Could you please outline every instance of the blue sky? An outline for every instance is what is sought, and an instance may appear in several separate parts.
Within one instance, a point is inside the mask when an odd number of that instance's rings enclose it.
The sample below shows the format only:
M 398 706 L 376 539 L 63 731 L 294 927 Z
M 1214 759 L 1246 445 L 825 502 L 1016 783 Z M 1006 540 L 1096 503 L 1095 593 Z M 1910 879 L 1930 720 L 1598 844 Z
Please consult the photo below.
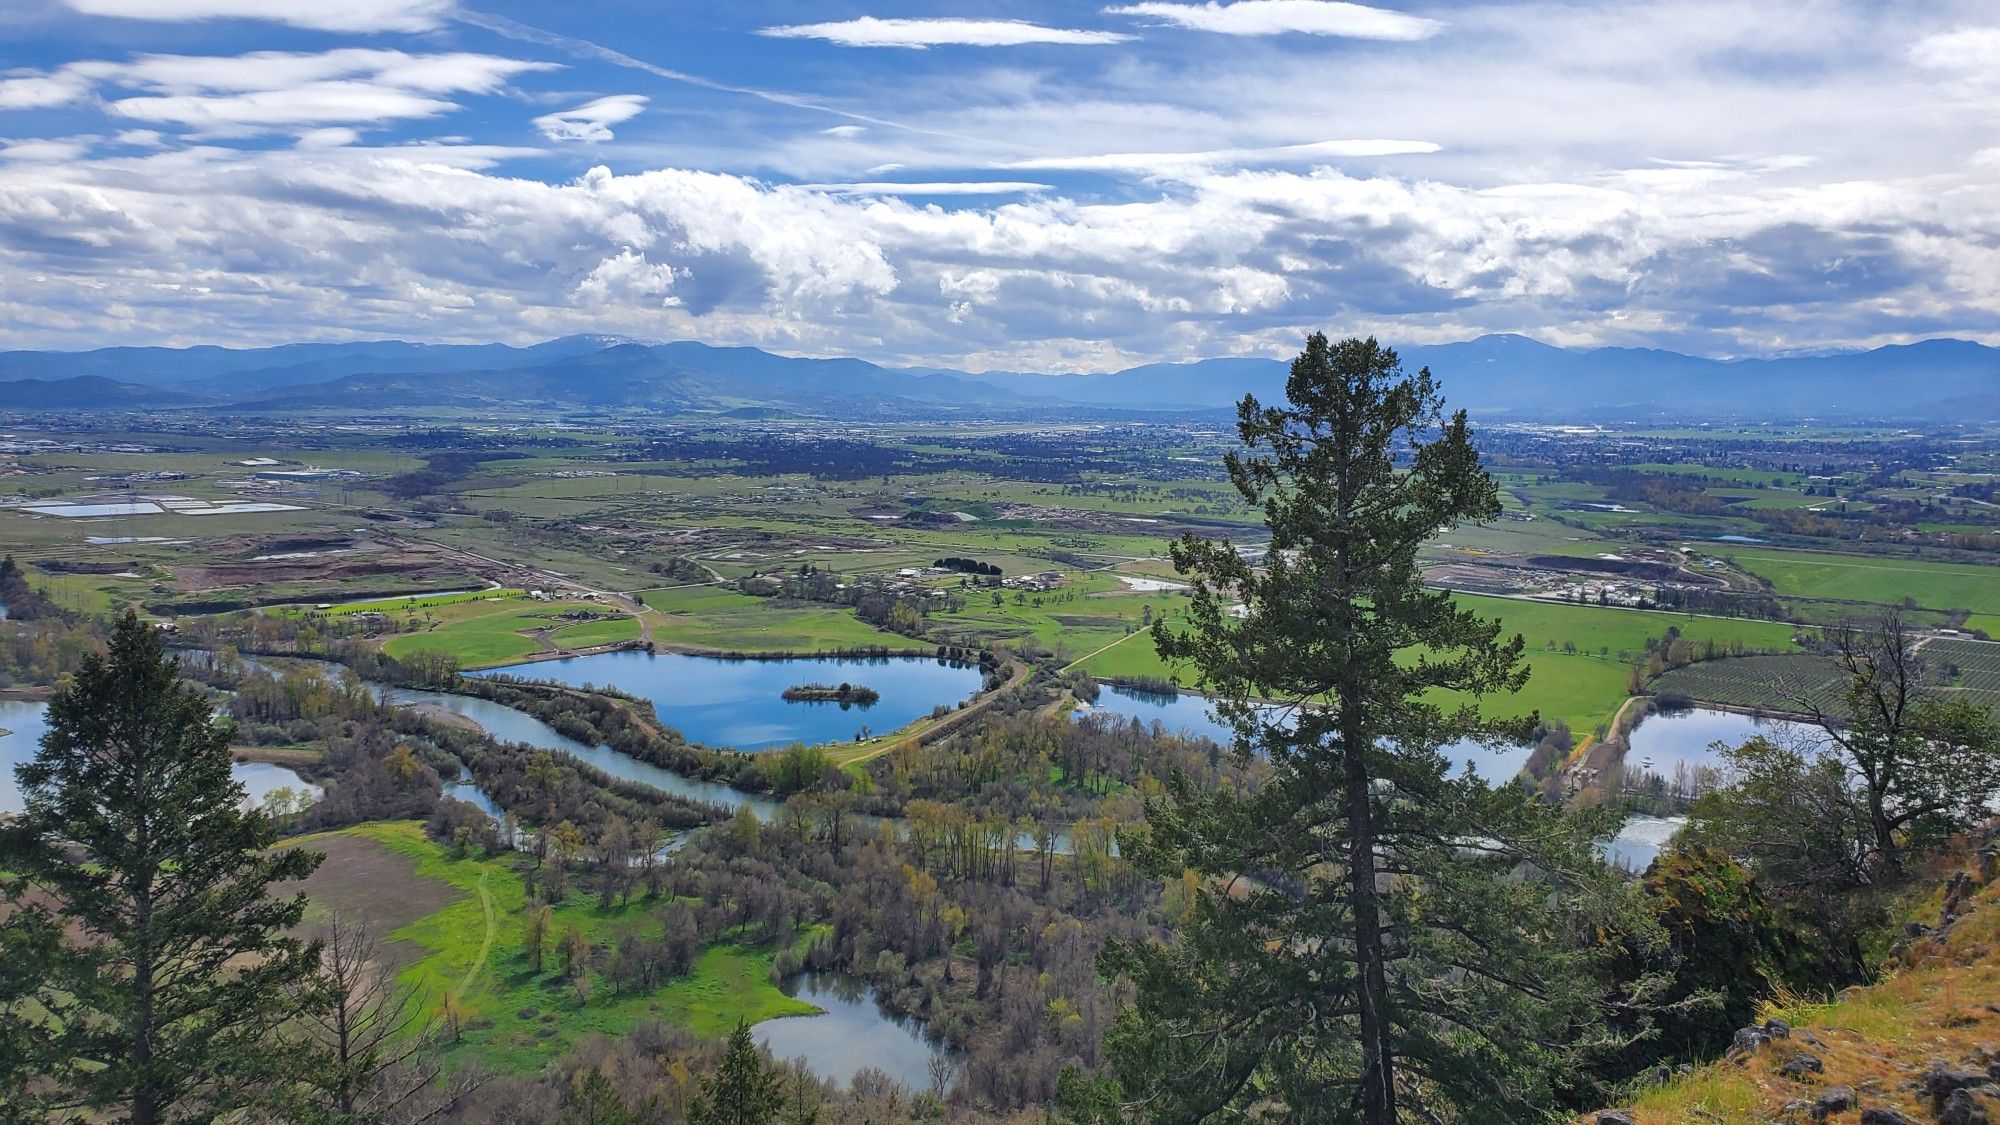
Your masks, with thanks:
M 0 29 L 0 347 L 361 338 L 528 341 L 577 331 L 761 345 L 779 351 L 1018 370 L 1105 369 L 1153 359 L 1288 352 L 1312 328 L 1427 343 L 1507 330 L 1570 345 L 1648 345 L 1725 356 L 1855 346 L 1949 334 L 2000 342 L 2000 13 L 1989 3 L 1792 2 L 1440 3 L 1374 7 L 1317 0 L 1091 3 L 685 3 L 678 0 L 4 0 Z

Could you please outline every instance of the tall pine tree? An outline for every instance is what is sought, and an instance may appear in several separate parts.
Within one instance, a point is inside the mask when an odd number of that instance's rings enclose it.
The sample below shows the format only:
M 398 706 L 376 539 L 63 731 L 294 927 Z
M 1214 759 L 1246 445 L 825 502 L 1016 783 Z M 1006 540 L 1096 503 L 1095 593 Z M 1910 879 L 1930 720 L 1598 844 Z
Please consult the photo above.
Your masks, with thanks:
M 107 658 L 92 657 L 51 699 L 48 730 L 35 758 L 16 769 L 26 811 L 7 831 L 0 869 L 10 872 L 3 898 L 14 907 L 6 929 L 38 957 L 30 997 L 40 1016 L 18 1029 L 40 1079 L 0 1092 L 0 1098 L 25 1111 L 94 1110 L 146 1125 L 168 1120 L 207 1119 L 249 1097 L 273 1075 L 272 1031 L 297 1008 L 289 983 L 311 972 L 317 951 L 286 934 L 303 916 L 304 895 L 273 898 L 271 883 L 305 878 L 322 857 L 297 849 L 273 853 L 274 830 L 266 815 L 244 808 L 244 790 L 230 777 L 229 730 L 199 691 L 181 685 L 152 628 L 128 614 L 116 628 Z M 55 925 L 64 929 L 61 941 L 46 940 Z
M 1190 663 L 1236 732 L 1237 752 L 1268 754 L 1273 774 L 1259 791 L 1198 792 L 1182 778 L 1148 808 L 1148 831 L 1128 843 L 1132 858 L 1160 878 L 1202 877 L 1190 918 L 1172 945 L 1112 945 L 1105 964 L 1135 981 L 1138 995 L 1110 1036 L 1125 1112 L 1161 1121 L 1287 1108 L 1295 1119 L 1391 1125 L 1406 1111 L 1427 1120 L 1521 1121 L 1546 1112 L 1595 999 L 1583 907 L 1615 899 L 1608 874 L 1590 853 L 1591 827 L 1509 785 L 1498 789 L 1449 770 L 1440 747 L 1468 737 L 1497 741 L 1527 738 L 1534 719 L 1494 720 L 1479 713 L 1478 697 L 1517 690 L 1525 681 L 1521 640 L 1420 583 L 1417 548 L 1445 528 L 1498 515 L 1497 487 L 1480 465 L 1463 412 L 1447 419 L 1429 370 L 1411 376 L 1373 339 L 1331 343 L 1316 333 L 1292 366 L 1283 406 L 1241 402 L 1238 429 L 1246 449 L 1225 459 L 1234 487 L 1262 512 L 1271 541 L 1255 567 L 1232 544 L 1187 537 L 1173 547 L 1175 567 L 1193 581 L 1185 629 L 1157 623 L 1153 635 L 1164 657 Z

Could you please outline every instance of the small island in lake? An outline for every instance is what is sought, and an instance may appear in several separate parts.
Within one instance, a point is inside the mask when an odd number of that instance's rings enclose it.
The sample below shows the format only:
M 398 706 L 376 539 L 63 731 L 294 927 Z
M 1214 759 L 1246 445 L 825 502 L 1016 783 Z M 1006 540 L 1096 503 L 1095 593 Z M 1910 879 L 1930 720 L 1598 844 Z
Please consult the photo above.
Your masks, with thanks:
M 880 693 L 866 686 L 843 682 L 837 685 L 810 683 L 791 686 L 782 691 L 782 699 L 792 702 L 836 702 L 844 706 L 869 706 L 879 701 Z

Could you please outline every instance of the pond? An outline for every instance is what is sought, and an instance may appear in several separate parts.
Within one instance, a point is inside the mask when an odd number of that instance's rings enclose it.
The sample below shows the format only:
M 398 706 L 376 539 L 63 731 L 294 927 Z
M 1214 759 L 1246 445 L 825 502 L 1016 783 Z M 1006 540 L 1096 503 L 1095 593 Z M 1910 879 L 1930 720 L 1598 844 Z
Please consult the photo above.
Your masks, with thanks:
M 47 729 L 47 704 L 38 702 L 0 701 L 0 729 L 10 733 L 0 736 L 0 813 L 18 813 L 24 810 L 24 800 L 15 779 L 14 767 L 33 758 L 41 738 Z M 306 782 L 290 769 L 266 763 L 236 762 L 231 767 L 232 777 L 243 785 L 252 803 L 259 803 L 277 788 L 286 787 L 318 794 L 319 788 Z
M 1696 769 L 1719 769 L 1724 762 L 1715 745 L 1734 747 L 1759 736 L 1786 745 L 1819 745 L 1825 736 L 1809 724 L 1761 717 L 1697 706 L 1687 709 L 1658 710 L 1646 716 L 1628 735 L 1629 748 L 1624 760 L 1627 771 L 1643 770 L 1672 780 L 1683 765 L 1690 774 Z
M 953 706 L 977 692 L 983 678 L 977 666 L 925 657 L 734 659 L 628 650 L 487 669 L 470 675 L 504 675 L 576 686 L 609 686 L 653 703 L 660 720 L 692 741 L 706 746 L 750 751 L 802 742 L 814 744 L 853 740 L 864 726 L 875 734 L 891 732 L 931 713 L 937 706 Z M 862 684 L 880 693 L 879 702 L 866 706 L 780 699 L 785 688 L 804 683 L 842 684 Z
M 1168 732 L 1214 740 L 1226 746 L 1233 740 L 1233 730 L 1214 716 L 1208 699 L 1198 694 L 1154 692 L 1102 683 L 1097 703 L 1076 711 L 1077 717 L 1094 712 L 1107 713 L 1125 719 L 1136 719 L 1148 727 L 1157 720 Z M 1506 746 L 1492 748 L 1467 740 L 1441 748 L 1454 773 L 1470 765 L 1476 774 L 1490 782 L 1511 779 L 1520 772 L 1533 748 Z
M 756 1024 L 753 1035 L 780 1060 L 802 1058 L 815 1074 L 847 1086 L 858 1071 L 873 1066 L 917 1093 L 931 1088 L 930 1061 L 951 1049 L 926 1033 L 920 1021 L 890 1012 L 880 1004 L 872 986 L 843 974 L 807 973 L 784 984 L 783 991 L 820 1007 L 824 1014 L 777 1018 Z

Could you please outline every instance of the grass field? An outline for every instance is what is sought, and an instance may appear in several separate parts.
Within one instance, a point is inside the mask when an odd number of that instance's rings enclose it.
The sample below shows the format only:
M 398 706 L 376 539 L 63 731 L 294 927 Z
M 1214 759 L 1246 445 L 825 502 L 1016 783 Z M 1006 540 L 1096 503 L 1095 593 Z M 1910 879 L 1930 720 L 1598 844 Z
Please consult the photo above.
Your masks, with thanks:
M 934 647 L 911 638 L 872 628 L 843 607 L 779 602 L 713 586 L 696 586 L 646 591 L 640 595 L 646 603 L 666 616 L 655 627 L 655 641 L 668 646 L 738 652 L 807 652 L 878 646 L 899 650 L 928 651 Z
M 1921 560 L 1854 556 L 1816 552 L 1709 546 L 1704 550 L 1729 559 L 1747 571 L 1770 582 L 1775 593 L 1786 596 L 1894 605 L 1909 597 L 1920 607 L 1937 610 L 1966 609 L 1983 615 L 2000 615 L 2000 567 L 1930 562 Z
M 464 668 L 478 668 L 508 663 L 543 649 L 523 631 L 564 627 L 557 615 L 564 612 L 602 609 L 594 603 L 578 601 L 535 602 L 517 598 L 473 600 L 448 604 L 425 612 L 436 624 L 420 632 L 400 634 L 384 642 L 383 651 L 394 658 L 420 651 L 443 652 L 456 657 Z
M 314 610 L 304 606 L 289 606 L 273 611 L 294 615 L 310 611 L 333 617 L 365 612 L 373 612 L 391 616 L 405 615 L 435 608 L 493 600 L 507 600 L 521 597 L 526 591 L 516 589 L 494 589 L 432 594 L 420 594 L 342 603 L 323 610 Z
M 566 626 L 555 631 L 551 636 L 553 643 L 566 648 L 580 648 L 636 640 L 642 633 L 640 622 L 631 616 L 620 615 Z
M 1630 663 L 1644 651 L 1645 643 L 1673 626 L 1692 642 L 1742 643 L 1747 649 L 1792 650 L 1793 627 L 1782 623 L 1687 616 L 1653 611 L 1464 595 L 1457 599 L 1483 616 L 1500 618 L 1506 634 L 1521 632 L 1526 643 L 1525 661 L 1531 669 L 1530 681 L 1518 695 L 1487 699 L 1486 708 L 1495 714 L 1538 711 L 1546 718 L 1561 718 L 1578 735 L 1588 734 L 1610 719 L 1627 696 Z M 1100 678 L 1173 675 L 1147 636 L 1135 636 L 1081 662 L 1081 668 Z M 1191 684 L 1193 677 L 1183 670 L 1180 681 Z
M 422 989 L 430 1004 L 454 993 L 468 1014 L 462 1040 L 451 1048 L 453 1059 L 518 1072 L 535 1070 L 589 1034 L 617 1035 L 643 1019 L 659 1019 L 710 1037 L 726 1033 L 739 1017 L 752 1021 L 815 1011 L 810 1004 L 784 996 L 769 980 L 773 951 L 719 944 L 706 950 L 691 973 L 652 993 L 614 996 L 608 982 L 598 982 L 587 1003 L 579 1003 L 557 972 L 553 956 L 544 975 L 535 976 L 523 947 L 525 888 L 514 857 L 454 859 L 413 822 L 380 822 L 348 828 L 334 835 L 362 840 L 386 855 L 340 865 L 362 871 L 356 878 L 328 863 L 307 886 L 319 910 L 380 911 L 396 926 L 387 936 L 403 948 L 401 979 Z M 639 902 L 602 911 L 593 896 L 573 895 L 553 909 L 555 935 L 575 925 L 596 947 L 614 943 L 621 934 L 655 929 L 654 904 Z M 438 908 L 438 885 L 451 888 L 451 901 Z M 401 920 L 423 907 L 434 907 L 413 920 Z M 414 885 L 417 894 L 404 894 L 398 884 Z

